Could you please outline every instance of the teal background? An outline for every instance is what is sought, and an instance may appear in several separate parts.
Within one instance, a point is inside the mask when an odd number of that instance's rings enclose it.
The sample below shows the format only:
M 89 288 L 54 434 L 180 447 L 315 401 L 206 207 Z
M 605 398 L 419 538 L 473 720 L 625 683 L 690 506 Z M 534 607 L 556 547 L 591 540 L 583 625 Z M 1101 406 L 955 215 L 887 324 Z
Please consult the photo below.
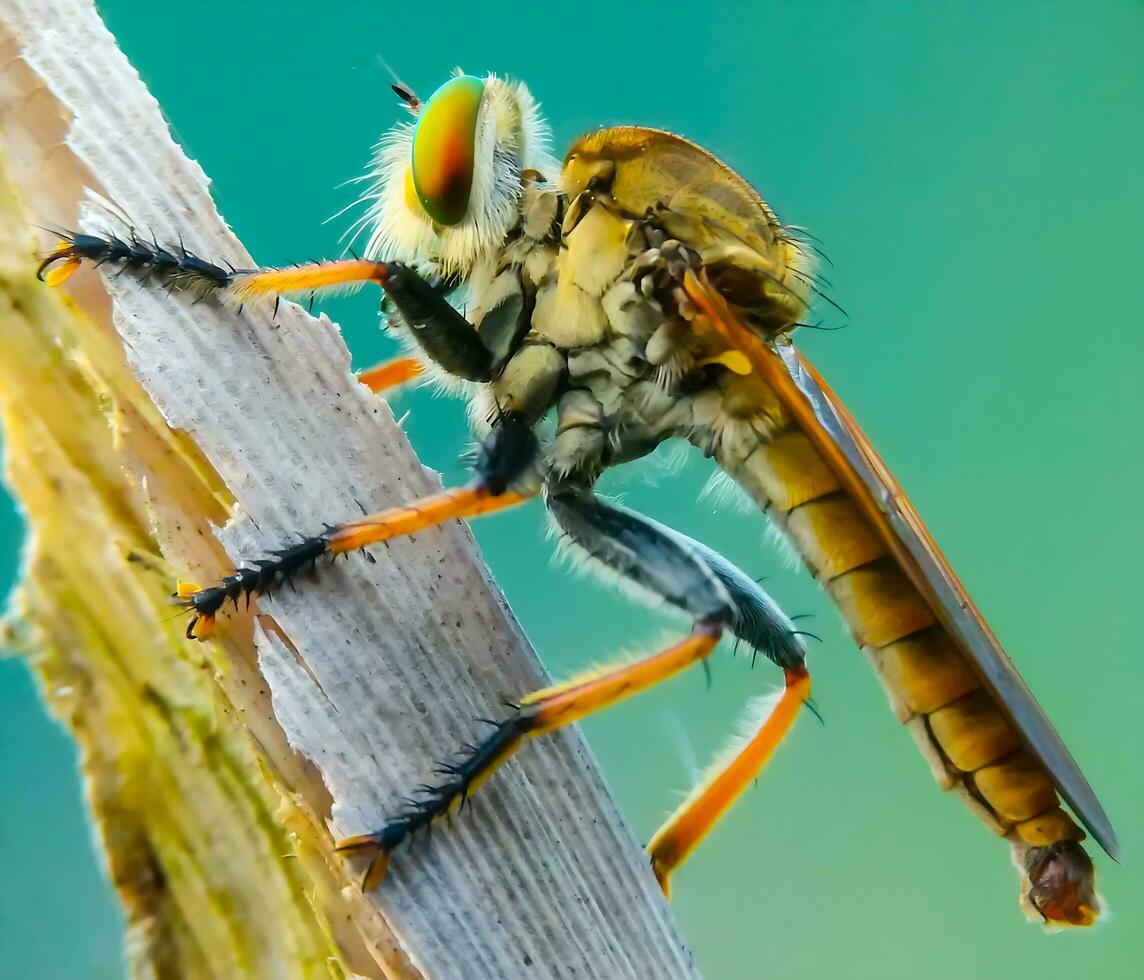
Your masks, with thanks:
M 677 474 L 655 460 L 608 479 L 607 489 L 721 550 L 767 584 L 790 612 L 813 612 L 825 642 L 812 653 L 823 726 L 806 716 L 765 775 L 676 880 L 675 910 L 703 971 L 713 977 L 1139 977 L 1144 893 L 1139 860 L 1144 805 L 1140 589 L 1144 334 L 1141 237 L 1144 226 L 1144 7 L 1139 3 L 578 3 L 574 5 L 202 2 L 189 6 L 106 0 L 99 6 L 188 149 L 212 177 L 220 208 L 261 263 L 337 254 L 347 218 L 321 223 L 353 198 L 339 183 L 361 172 L 375 138 L 399 116 L 380 57 L 425 95 L 458 63 L 474 74 L 494 70 L 527 80 L 553 123 L 558 148 L 598 124 L 637 122 L 679 131 L 715 150 L 760 188 L 785 220 L 808 227 L 825 242 L 833 295 L 850 313 L 845 330 L 802 334 L 802 343 L 872 436 L 1097 788 L 1123 840 L 1123 866 L 1097 855 L 1109 920 L 1089 933 L 1046 937 L 1020 917 L 1008 854 L 954 799 L 944 798 L 821 594 L 765 545 L 761 517 L 697 500 L 710 466 L 691 456 Z M 0 661 L 0 976 L 117 977 L 122 924 L 89 843 L 70 744 L 44 715 L 22 664 Z M 698 671 L 583 726 L 633 830 L 645 840 L 725 738 L 747 699 L 776 685 L 776 671 L 718 657 L 710 693 Z M 556 675 L 666 634 L 660 617 L 552 566 L 538 507 L 479 523 L 480 545 L 534 644 Z M 418 390 L 396 400 L 422 458 L 455 480 L 466 435 L 462 406 Z M 393 353 L 377 326 L 375 296 L 330 303 L 360 366 Z M 15 514 L 0 512 L 0 589 L 14 580 L 20 531 Z

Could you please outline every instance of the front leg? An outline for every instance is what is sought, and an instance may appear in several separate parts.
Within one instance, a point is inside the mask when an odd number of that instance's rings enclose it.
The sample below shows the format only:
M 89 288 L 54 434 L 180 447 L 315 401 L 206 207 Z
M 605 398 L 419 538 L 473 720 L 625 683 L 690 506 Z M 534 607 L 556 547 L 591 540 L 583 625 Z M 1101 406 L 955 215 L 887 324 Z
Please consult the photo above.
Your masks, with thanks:
M 402 263 L 352 259 L 327 261 L 280 268 L 236 269 L 219 265 L 199 257 L 180 246 L 161 246 L 132 235 L 128 240 L 76 233 L 64 235 L 56 249 L 44 259 L 37 273 L 49 285 L 61 285 L 84 261 L 128 269 L 199 297 L 214 296 L 240 304 L 266 296 L 300 295 L 309 296 L 358 288 L 372 282 L 383 288 L 425 356 L 453 376 L 478 383 L 492 380 L 496 367 L 494 356 L 474 328 L 448 301 L 447 292 Z

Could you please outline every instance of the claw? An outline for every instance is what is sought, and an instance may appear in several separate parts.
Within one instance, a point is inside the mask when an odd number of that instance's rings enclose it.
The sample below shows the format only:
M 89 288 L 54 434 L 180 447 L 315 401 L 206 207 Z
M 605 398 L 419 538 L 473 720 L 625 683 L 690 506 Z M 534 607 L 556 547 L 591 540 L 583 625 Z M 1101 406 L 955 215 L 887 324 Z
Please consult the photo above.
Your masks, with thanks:
M 59 249 L 47 257 L 41 265 L 38 271 L 38 277 L 50 287 L 56 287 L 65 282 L 74 272 L 80 268 L 81 262 L 70 250 L 70 243 L 61 241 Z
M 389 853 L 380 846 L 377 834 L 368 833 L 342 838 L 335 843 L 335 850 L 342 853 L 349 852 L 376 851 L 361 879 L 360 886 L 363 892 L 371 891 L 379 885 L 386 875 L 389 864 Z
M 665 898 L 670 901 L 672 896 L 671 879 L 671 872 L 653 858 L 651 861 L 653 872 Z
M 201 586 L 196 583 L 178 580 L 176 586 L 175 597 L 179 599 L 185 599 L 190 598 L 201 590 Z
M 335 850 L 339 852 L 364 850 L 379 847 L 377 835 L 373 833 L 365 833 L 367 834 L 352 835 L 338 840 L 335 844 Z
M 188 639 L 205 640 L 213 634 L 216 624 L 216 617 L 214 613 L 208 613 L 195 610 L 194 599 L 203 589 L 196 583 L 179 580 L 176 584 L 176 589 L 172 597 L 176 604 L 190 608 L 194 611 L 186 629 L 185 634 Z
M 389 856 L 387 852 L 382 851 L 371 861 L 361 881 L 361 888 L 364 893 L 376 889 L 386 875 L 389 864 Z
M 208 638 L 213 634 L 216 623 L 216 616 L 205 614 L 196 616 L 191 623 L 188 632 L 189 637 L 200 641 Z

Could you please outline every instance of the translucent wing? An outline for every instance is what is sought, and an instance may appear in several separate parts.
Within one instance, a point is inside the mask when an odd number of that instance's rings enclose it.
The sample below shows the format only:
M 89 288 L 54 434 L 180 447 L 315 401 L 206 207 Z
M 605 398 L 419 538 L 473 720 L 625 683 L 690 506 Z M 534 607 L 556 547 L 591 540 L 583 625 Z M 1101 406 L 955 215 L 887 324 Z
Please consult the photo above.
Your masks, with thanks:
M 700 276 L 688 271 L 685 283 L 687 292 L 731 347 L 745 354 L 755 371 L 773 390 L 880 535 L 885 545 L 953 638 L 997 704 L 1082 822 L 1111 857 L 1117 857 L 1119 842 L 1109 820 L 1084 775 L 932 539 L 911 503 L 850 413 L 785 335 L 768 341 L 738 319 L 720 294 Z

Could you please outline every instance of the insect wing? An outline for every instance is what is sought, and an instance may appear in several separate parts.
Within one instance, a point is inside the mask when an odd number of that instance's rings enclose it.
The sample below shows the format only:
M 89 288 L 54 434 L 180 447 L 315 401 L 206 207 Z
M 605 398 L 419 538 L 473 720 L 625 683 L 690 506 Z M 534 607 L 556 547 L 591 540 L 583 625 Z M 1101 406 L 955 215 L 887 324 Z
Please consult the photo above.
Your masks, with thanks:
M 872 523 L 895 558 L 962 651 L 999 707 L 1052 780 L 1058 791 L 1109 855 L 1116 859 L 1119 842 L 1108 818 L 1074 759 L 941 553 L 907 497 L 855 420 L 813 367 L 784 336 L 769 343 L 737 319 L 720 295 L 693 274 L 689 276 L 684 288 L 729 343 L 744 354 L 775 393 Z

